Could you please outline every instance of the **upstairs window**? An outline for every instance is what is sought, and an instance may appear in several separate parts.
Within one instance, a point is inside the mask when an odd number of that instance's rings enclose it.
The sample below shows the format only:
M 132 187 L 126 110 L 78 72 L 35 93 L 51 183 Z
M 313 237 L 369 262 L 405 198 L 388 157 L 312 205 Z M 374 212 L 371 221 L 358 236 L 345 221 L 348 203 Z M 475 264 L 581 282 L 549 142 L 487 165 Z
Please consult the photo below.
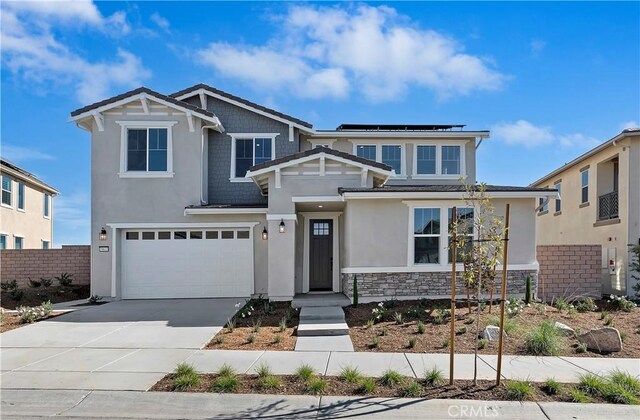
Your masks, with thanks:
M 442 146 L 442 175 L 458 175 L 461 173 L 460 168 L 461 164 L 460 163 L 461 157 L 460 146 Z
M 5 250 L 3 249 L 7 249 L 7 236 L 8 235 L 0 234 L 0 249 Z
M 356 153 L 358 157 L 370 160 L 372 161 L 376 161 L 376 146 L 374 145 L 358 145 L 356 148 Z
M 538 213 L 543 214 L 548 212 L 548 199 L 545 203 L 546 198 L 539 198 L 539 205 L 540 209 Z
M 131 129 L 127 129 L 127 171 L 142 171 L 153 172 L 155 171 L 166 172 L 168 165 L 168 128 L 159 128 Z
M 397 175 L 400 175 L 402 172 L 402 149 L 400 145 L 382 145 L 381 148 L 382 157 L 381 158 L 381 162 L 392 167 Z
M 12 206 L 12 179 L 6 176 L 2 176 L 2 195 L 1 199 L 2 205 L 8 206 Z
M 589 171 L 588 169 L 581 171 L 581 204 L 587 203 L 589 200 Z
M 404 174 L 404 145 L 400 144 L 379 144 L 375 145 L 369 144 L 357 144 L 354 151 L 355 155 L 361 158 L 389 165 L 395 172 L 396 176 L 400 176 Z
M 17 207 L 20 211 L 25 209 L 25 191 L 24 184 L 21 182 L 18 183 Z
M 22 237 L 15 236 L 14 241 L 14 249 L 20 250 L 18 249 L 23 249 L 24 242 L 24 238 Z
M 234 141 L 235 146 L 234 173 L 235 178 L 244 178 L 251 166 L 269 161 L 274 158 L 274 153 L 275 139 L 271 137 L 253 137 L 251 138 L 235 138 Z
M 559 182 L 554 185 L 555 189 L 557 189 L 558 193 L 558 194 L 560 198 L 555 199 L 555 212 L 557 213 L 561 211 L 561 182 Z
M 43 214 L 45 218 L 49 218 L 50 216 L 50 198 L 51 198 L 50 194 L 46 193 L 44 193 L 43 213 Z
M 417 155 L 416 162 L 416 173 L 422 175 L 432 175 L 436 174 L 436 145 L 418 145 L 416 151 Z

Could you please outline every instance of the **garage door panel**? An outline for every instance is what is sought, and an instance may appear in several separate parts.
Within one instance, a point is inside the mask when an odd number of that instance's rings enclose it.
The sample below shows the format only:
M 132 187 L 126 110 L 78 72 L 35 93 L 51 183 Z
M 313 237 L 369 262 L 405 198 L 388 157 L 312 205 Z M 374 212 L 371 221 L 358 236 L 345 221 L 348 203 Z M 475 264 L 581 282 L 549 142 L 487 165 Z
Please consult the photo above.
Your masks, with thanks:
M 122 274 L 121 291 L 124 299 L 146 298 L 248 297 L 252 293 L 253 277 L 253 239 L 189 239 L 149 240 L 125 240 L 126 232 L 123 236 L 122 258 Z

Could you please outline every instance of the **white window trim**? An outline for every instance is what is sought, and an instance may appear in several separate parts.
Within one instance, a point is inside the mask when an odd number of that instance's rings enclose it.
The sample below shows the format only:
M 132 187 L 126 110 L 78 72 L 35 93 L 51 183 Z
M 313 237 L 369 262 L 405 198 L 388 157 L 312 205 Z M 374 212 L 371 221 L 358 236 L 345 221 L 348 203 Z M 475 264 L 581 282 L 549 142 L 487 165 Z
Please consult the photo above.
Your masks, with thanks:
M 580 180 L 581 178 L 580 187 L 580 204 L 584 204 L 589 203 L 589 188 L 590 184 L 589 175 L 589 168 L 587 168 L 580 171 Z M 582 192 L 585 187 L 587 188 L 587 200 L 585 201 L 582 200 Z M 587 173 L 587 181 L 586 185 L 583 184 L 582 177 L 585 172 Z
M 368 142 L 365 141 L 361 142 L 353 142 L 353 155 L 357 157 L 357 148 L 360 146 L 374 146 L 376 149 L 376 157 L 375 161 L 382 164 L 382 146 L 400 146 L 401 152 L 401 173 L 392 175 L 391 179 L 406 179 L 407 175 L 406 167 L 407 167 L 406 151 L 406 147 L 404 143 L 392 142 Z
M 16 210 L 20 212 L 25 213 L 26 203 L 26 187 L 24 183 L 19 181 L 16 181 L 17 186 L 16 191 Z M 20 199 L 20 187 L 22 184 L 23 196 L 22 195 L 23 202 L 23 208 L 19 207 Z
M 173 167 L 173 156 L 172 133 L 172 127 L 179 121 L 116 121 L 117 124 L 121 126 L 120 169 L 117 175 L 121 178 L 170 178 L 174 176 Z M 163 128 L 167 129 L 167 171 L 127 171 L 127 128 L 141 129 L 146 128 L 144 129 Z M 149 140 L 147 135 L 147 142 Z
M 448 218 L 448 210 L 454 206 L 458 209 L 467 208 L 473 208 L 469 206 L 462 205 L 458 202 L 426 202 L 422 203 L 410 202 L 405 202 L 409 209 L 408 238 L 407 251 L 407 267 L 436 267 L 436 271 L 441 271 L 451 267 L 451 263 L 449 260 L 449 254 L 448 245 L 449 241 Z M 415 220 L 414 215 L 414 210 L 421 208 L 440 208 L 440 239 L 439 264 L 422 263 L 414 263 L 415 252 L 414 245 Z M 476 238 L 475 226 L 474 228 L 474 238 Z M 443 221 L 445 222 L 443 231 Z
M 446 143 L 432 142 L 413 142 L 413 165 L 411 178 L 416 179 L 457 179 L 467 176 L 466 169 L 466 141 L 456 142 L 447 141 Z M 436 146 L 436 174 L 421 174 L 417 173 L 417 146 Z M 460 146 L 460 174 L 442 174 L 442 146 Z
M 49 193 L 45 192 L 43 194 L 44 201 L 43 199 L 43 218 L 47 219 L 51 219 L 52 207 L 52 203 L 51 196 Z M 48 205 L 48 211 L 49 215 L 45 214 L 45 210 L 47 209 L 45 202 L 46 201 Z
M 236 140 L 241 139 L 252 139 L 254 143 L 253 150 L 253 164 L 255 164 L 255 138 L 270 138 L 272 150 L 271 153 L 271 160 L 276 159 L 275 148 L 276 137 L 281 133 L 227 133 L 231 138 L 230 174 L 229 181 L 232 182 L 253 182 L 252 178 L 242 177 L 235 177 L 236 169 Z
M 10 196 L 10 202 L 11 203 L 7 204 L 1 201 L 1 196 L 0 199 L 0 205 L 3 207 L 12 209 L 15 207 L 13 206 L 14 200 L 14 189 L 13 185 L 15 180 L 11 177 L 7 175 L 2 175 L 2 177 L 6 177 L 9 179 L 11 187 Z M 0 185 L 0 188 L 2 192 L 6 191 Z M 0 180 L 1 182 L 1 177 Z

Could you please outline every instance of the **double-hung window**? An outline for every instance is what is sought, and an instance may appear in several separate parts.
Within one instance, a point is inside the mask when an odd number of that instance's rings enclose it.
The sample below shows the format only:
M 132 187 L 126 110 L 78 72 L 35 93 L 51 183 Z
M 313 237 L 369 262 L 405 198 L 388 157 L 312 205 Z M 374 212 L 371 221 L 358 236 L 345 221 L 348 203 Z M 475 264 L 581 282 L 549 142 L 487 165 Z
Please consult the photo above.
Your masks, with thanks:
M 14 239 L 14 249 L 18 250 L 23 249 L 24 243 L 24 239 L 23 237 L 15 236 Z
M 456 262 L 463 262 L 464 254 L 470 252 L 473 246 L 474 232 L 474 212 L 473 208 L 456 207 L 456 212 L 458 228 L 457 230 L 458 236 L 457 240 L 462 241 L 463 245 L 462 247 L 458 247 L 456 251 Z M 448 208 L 448 222 L 449 232 L 451 232 L 453 228 L 453 208 Z M 452 254 L 450 249 L 448 260 L 450 263 L 452 259 Z M 452 238 L 450 236 L 448 243 L 451 245 Z
M 1 234 L 0 235 L 0 249 L 5 250 L 3 249 L 7 249 L 7 235 Z
M 168 163 L 168 128 L 129 128 L 127 131 L 127 171 L 166 172 Z
M 555 212 L 557 213 L 561 211 L 561 182 L 557 182 L 554 186 L 558 193 L 559 198 L 555 199 Z
M 581 172 L 581 204 L 587 203 L 589 200 L 589 171 L 590 170 L 586 169 Z
M 22 210 L 24 211 L 25 207 L 25 188 L 24 183 L 20 182 L 16 185 L 18 185 L 17 194 L 17 209 Z
M 50 206 L 51 198 L 50 194 L 45 192 L 44 194 L 43 205 L 43 215 L 46 219 L 50 217 Z
M 438 264 L 440 261 L 440 236 L 441 232 L 440 227 L 440 208 L 414 208 L 414 264 Z
M 251 166 L 266 162 L 274 159 L 275 135 L 263 136 L 244 137 L 237 135 L 232 139 L 235 151 L 232 160 L 232 178 L 239 179 L 244 179 L 247 172 Z
M 414 162 L 413 175 L 419 177 L 444 176 L 455 176 L 464 175 L 464 158 L 462 145 L 420 144 L 416 144 L 414 150 Z
M 395 172 L 396 176 L 400 176 L 403 175 L 404 160 L 403 145 L 399 144 L 384 144 L 380 145 L 368 144 L 359 144 L 355 146 L 355 153 L 358 157 L 385 164 L 390 166 Z
M 2 205 L 8 206 L 12 206 L 12 179 L 7 176 L 2 176 L 2 192 L 1 201 Z
M 45 240 L 42 240 L 42 249 L 49 249 L 50 247 L 50 242 Z

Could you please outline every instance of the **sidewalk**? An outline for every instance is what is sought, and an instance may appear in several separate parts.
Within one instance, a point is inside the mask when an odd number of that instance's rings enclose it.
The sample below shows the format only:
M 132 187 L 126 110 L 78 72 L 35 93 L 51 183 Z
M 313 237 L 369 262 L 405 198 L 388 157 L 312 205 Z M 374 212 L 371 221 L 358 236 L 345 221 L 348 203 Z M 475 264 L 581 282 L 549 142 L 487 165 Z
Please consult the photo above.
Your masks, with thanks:
M 325 375 L 338 375 L 344 367 L 357 367 L 363 375 L 377 377 L 382 376 L 385 370 L 392 369 L 406 376 L 423 377 L 425 370 L 435 367 L 443 372 L 446 378 L 449 374 L 449 354 L 360 352 L 287 352 L 265 351 L 215 350 L 198 351 L 186 360 L 201 372 L 216 372 L 222 364 L 227 363 L 240 373 L 254 373 L 254 369 L 261 364 L 267 364 L 275 374 L 292 374 L 301 364 L 309 364 L 319 373 Z M 528 379 L 532 381 L 543 381 L 551 377 L 561 382 L 577 382 L 580 374 L 590 373 L 602 375 L 617 369 L 625 371 L 635 376 L 640 376 L 640 359 L 591 358 L 585 357 L 541 357 L 504 355 L 503 361 L 502 377 L 509 379 Z M 474 370 L 474 356 L 470 354 L 460 354 L 455 356 L 455 365 L 454 378 L 459 379 L 472 379 Z M 478 363 L 478 379 L 496 380 L 497 355 L 480 355 Z
M 338 418 L 395 419 L 438 419 L 479 418 L 545 420 L 566 419 L 612 420 L 640 418 L 640 406 L 631 406 L 592 404 L 551 403 L 457 400 L 435 400 L 388 398 L 294 396 L 170 393 L 149 393 L 130 391 L 61 391 L 5 390 L 1 394 L 2 419 L 14 419 L 54 417 L 61 419 L 81 418 L 122 419 L 237 419 L 255 418 L 280 419 L 333 419 Z

